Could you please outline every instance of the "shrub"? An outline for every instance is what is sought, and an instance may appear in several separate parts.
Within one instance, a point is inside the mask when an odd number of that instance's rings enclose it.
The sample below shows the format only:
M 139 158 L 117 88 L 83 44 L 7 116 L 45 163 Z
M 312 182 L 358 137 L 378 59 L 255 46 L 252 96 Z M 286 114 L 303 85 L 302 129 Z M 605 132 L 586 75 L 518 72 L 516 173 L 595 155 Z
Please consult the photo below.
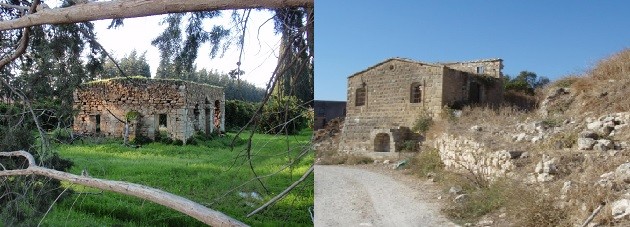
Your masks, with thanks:
M 416 132 L 423 133 L 423 134 L 427 132 L 431 126 L 432 126 L 433 122 L 432 118 L 426 112 L 422 112 L 424 113 L 421 113 L 417 120 L 416 120 L 412 129 L 412 131 Z
M 263 113 L 260 119 L 260 125 L 259 129 L 261 133 L 276 134 L 285 132 L 292 135 L 297 133 L 307 126 L 307 120 L 304 113 L 306 110 L 300 104 L 298 99 L 294 96 L 285 96 L 283 97 L 274 97 L 268 101 L 268 102 L 264 107 Z
M 418 141 L 416 140 L 404 140 L 402 144 L 401 151 L 408 151 L 412 152 L 413 151 L 417 151 L 418 149 Z
M 425 150 L 421 152 L 411 160 L 411 165 L 416 172 L 423 176 L 431 172 L 435 173 L 437 172 L 441 172 L 444 167 L 444 165 L 441 160 L 438 149 L 428 148 L 427 150 L 425 147 Z
M 480 217 L 493 211 L 503 206 L 507 200 L 503 193 L 506 189 L 504 185 L 499 183 L 496 183 L 487 188 L 481 188 L 468 193 L 468 198 L 458 203 L 454 203 L 444 209 L 445 213 L 450 217 L 465 222 L 472 222 Z
M 183 145 L 183 141 L 179 139 L 174 139 L 176 140 L 173 140 L 172 144 L 175 145 L 179 146 Z
M 255 103 L 238 100 L 227 100 L 225 104 L 225 109 L 226 113 L 230 113 L 225 115 L 225 125 L 228 130 L 232 130 L 239 129 L 245 126 L 255 114 L 257 107 Z

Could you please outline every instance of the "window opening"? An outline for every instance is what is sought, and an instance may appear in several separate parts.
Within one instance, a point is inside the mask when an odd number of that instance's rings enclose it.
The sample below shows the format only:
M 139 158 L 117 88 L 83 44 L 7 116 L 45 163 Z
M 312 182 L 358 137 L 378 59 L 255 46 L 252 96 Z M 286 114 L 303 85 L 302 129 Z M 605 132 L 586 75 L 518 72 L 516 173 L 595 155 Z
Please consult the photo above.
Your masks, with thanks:
M 411 85 L 410 94 L 410 102 L 413 103 L 420 103 L 422 99 L 422 85 L 419 83 L 414 83 Z
M 359 88 L 356 90 L 355 97 L 355 106 L 361 106 L 365 105 L 366 101 L 366 89 L 364 88 Z

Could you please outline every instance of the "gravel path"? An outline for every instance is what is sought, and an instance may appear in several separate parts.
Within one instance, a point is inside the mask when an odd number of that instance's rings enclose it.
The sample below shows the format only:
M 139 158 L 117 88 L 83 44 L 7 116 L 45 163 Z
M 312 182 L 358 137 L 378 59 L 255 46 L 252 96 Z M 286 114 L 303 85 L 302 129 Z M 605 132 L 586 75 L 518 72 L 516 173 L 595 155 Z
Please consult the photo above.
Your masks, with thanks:
M 315 170 L 315 226 L 447 226 L 456 226 L 439 213 L 439 204 L 435 199 L 438 195 L 434 186 L 430 183 L 417 179 L 380 167 L 371 165 L 357 166 L 334 166 L 316 165 Z

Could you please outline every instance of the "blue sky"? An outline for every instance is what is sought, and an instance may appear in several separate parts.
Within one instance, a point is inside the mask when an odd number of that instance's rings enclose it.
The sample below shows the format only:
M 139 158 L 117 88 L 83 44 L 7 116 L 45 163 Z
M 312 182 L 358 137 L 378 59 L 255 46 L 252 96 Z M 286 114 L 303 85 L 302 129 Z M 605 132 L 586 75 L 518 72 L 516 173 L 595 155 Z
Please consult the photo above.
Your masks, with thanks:
M 418 0 L 414 1 L 352 0 L 336 1 L 322 0 L 316 2 L 315 55 L 315 100 L 346 100 L 346 80 L 348 76 L 391 57 L 403 57 L 426 62 L 447 61 L 462 61 L 491 58 L 502 58 L 504 62 L 504 74 L 515 75 L 524 70 L 531 71 L 554 80 L 567 75 L 584 73 L 599 60 L 630 46 L 630 18 L 627 13 L 630 8 L 630 1 L 511 1 L 464 1 L 448 0 L 432 1 Z

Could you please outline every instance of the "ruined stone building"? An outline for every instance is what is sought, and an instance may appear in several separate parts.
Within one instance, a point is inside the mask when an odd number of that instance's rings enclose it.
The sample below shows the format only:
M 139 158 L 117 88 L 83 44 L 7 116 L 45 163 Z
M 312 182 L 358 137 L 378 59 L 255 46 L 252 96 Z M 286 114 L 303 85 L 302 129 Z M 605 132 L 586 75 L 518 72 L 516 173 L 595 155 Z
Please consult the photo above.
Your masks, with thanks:
M 313 107 L 315 111 L 315 116 L 313 129 L 316 130 L 323 129 L 326 124 L 330 121 L 336 118 L 344 118 L 346 113 L 346 101 L 337 101 L 317 100 L 313 100 Z
M 139 136 L 144 136 L 154 140 L 159 132 L 173 139 L 185 141 L 196 132 L 210 133 L 224 131 L 225 108 L 224 93 L 223 88 L 219 87 L 175 80 L 136 78 L 116 78 L 82 84 L 74 91 L 74 109 L 79 112 L 75 115 L 73 128 L 76 133 L 101 135 L 113 137 L 123 137 L 126 116 L 131 116 L 130 127 L 130 139 Z
M 348 77 L 347 98 L 347 111 L 339 147 L 343 152 L 381 156 L 391 154 L 402 149 L 410 143 L 417 144 L 420 140 L 420 136 L 410 130 L 421 114 L 425 113 L 431 116 L 437 116 L 445 106 L 461 105 L 474 103 L 499 104 L 502 100 L 503 93 L 502 76 L 502 59 L 493 59 L 464 62 L 442 63 L 427 63 L 399 58 L 391 58 L 352 75 Z

